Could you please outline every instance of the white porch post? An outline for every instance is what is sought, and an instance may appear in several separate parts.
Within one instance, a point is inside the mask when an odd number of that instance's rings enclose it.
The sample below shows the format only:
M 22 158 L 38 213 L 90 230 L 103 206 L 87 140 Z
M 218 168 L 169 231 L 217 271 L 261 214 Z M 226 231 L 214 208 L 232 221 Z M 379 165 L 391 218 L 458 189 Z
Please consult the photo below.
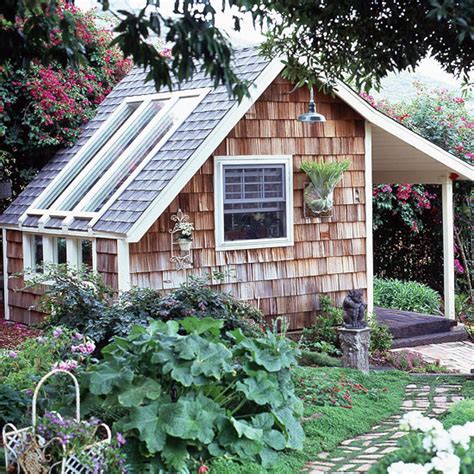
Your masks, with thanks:
M 443 230 L 443 257 L 444 279 L 444 294 L 445 316 L 450 319 L 455 319 L 455 285 L 454 262 L 454 224 L 453 201 L 453 184 L 451 178 L 447 177 L 443 180 L 442 187 L 442 208 Z
M 366 234 L 366 269 L 367 291 L 367 309 L 369 313 L 374 311 L 373 290 L 374 278 L 373 271 L 373 220 L 372 197 L 373 193 L 372 160 L 372 132 L 371 125 L 366 119 L 365 124 L 365 202 Z

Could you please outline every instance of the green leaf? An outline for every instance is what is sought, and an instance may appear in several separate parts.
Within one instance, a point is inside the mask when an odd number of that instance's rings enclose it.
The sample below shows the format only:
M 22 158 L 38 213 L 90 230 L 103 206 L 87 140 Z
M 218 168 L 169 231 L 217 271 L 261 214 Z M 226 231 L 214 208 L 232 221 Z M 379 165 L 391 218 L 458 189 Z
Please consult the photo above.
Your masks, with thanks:
M 187 445 L 186 441 L 180 439 L 174 438 L 168 438 L 166 444 L 162 450 L 160 454 L 165 461 L 168 468 L 172 468 L 173 472 L 181 472 L 186 465 L 186 461 L 189 457 L 189 454 L 187 450 Z
M 258 371 L 255 377 L 245 379 L 236 383 L 236 390 L 243 392 L 248 399 L 254 401 L 259 405 L 271 404 L 273 406 L 279 406 L 284 401 L 279 391 L 277 382 L 269 377 L 269 374 L 263 371 Z
M 140 405 L 146 398 L 153 400 L 157 400 L 161 393 L 161 385 L 153 379 L 147 378 L 141 381 L 135 380 L 133 385 L 131 385 L 118 396 L 118 399 L 121 405 L 125 407 L 132 407 Z
M 261 458 L 263 467 L 265 468 L 269 468 L 275 465 L 278 461 L 278 454 L 274 451 L 273 450 L 266 447 L 263 447 L 259 454 L 260 458 Z
M 286 447 L 294 449 L 302 449 L 303 445 L 304 437 L 304 432 L 302 427 L 298 420 L 293 416 L 291 409 L 287 408 L 283 408 L 274 412 L 275 417 L 281 428 L 286 433 L 287 437 Z
M 89 388 L 92 393 L 98 395 L 107 394 L 111 392 L 114 386 L 118 386 L 125 381 L 130 383 L 133 379 L 134 375 L 130 369 L 120 365 L 115 361 L 110 362 L 105 362 L 97 365 L 92 373 L 90 377 L 90 384 Z
M 239 437 L 245 436 L 247 438 L 253 440 L 261 440 L 263 433 L 263 429 L 255 428 L 246 421 L 239 421 L 234 418 L 230 418 L 231 423 L 235 429 Z
M 180 322 L 181 326 L 190 334 L 194 333 L 199 335 L 208 332 L 215 336 L 220 336 L 220 331 L 224 324 L 224 321 L 216 319 L 210 317 L 202 318 L 198 318 L 192 317 L 190 318 L 186 318 Z
M 171 403 L 163 405 L 160 410 L 160 416 L 163 428 L 170 436 L 192 440 L 198 440 L 203 443 L 208 444 L 213 441 L 215 434 L 213 429 L 217 417 L 225 411 L 214 402 L 202 395 L 194 396 L 195 395 L 182 396 L 176 403 Z
M 139 438 L 141 441 L 145 442 L 148 450 L 152 454 L 162 450 L 165 445 L 166 439 L 166 434 L 162 428 L 162 423 L 158 415 L 160 410 L 163 405 L 160 401 L 154 401 L 148 405 L 131 408 L 128 420 L 122 424 L 123 430 L 126 431 L 134 429 L 137 429 L 140 435 Z

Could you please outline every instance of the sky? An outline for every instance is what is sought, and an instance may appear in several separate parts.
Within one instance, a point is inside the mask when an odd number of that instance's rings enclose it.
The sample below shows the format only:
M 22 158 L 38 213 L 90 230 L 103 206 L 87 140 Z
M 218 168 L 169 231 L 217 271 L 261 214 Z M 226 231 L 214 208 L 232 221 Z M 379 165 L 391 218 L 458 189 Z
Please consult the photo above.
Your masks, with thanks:
M 241 32 L 235 32 L 232 27 L 233 25 L 232 17 L 227 11 L 227 15 L 219 11 L 217 18 L 217 25 L 228 33 L 231 39 L 240 45 L 247 45 L 258 44 L 261 40 L 261 35 L 254 28 L 250 18 L 244 19 L 241 28 Z M 443 71 L 438 62 L 431 58 L 425 58 L 415 70 L 415 73 L 423 75 L 444 82 L 449 86 L 454 87 L 460 87 L 460 82 L 453 76 Z M 124 9 L 128 10 L 141 8 L 146 4 L 146 0 L 110 0 L 110 5 L 113 10 Z M 97 0 L 76 0 L 75 3 L 79 8 L 87 9 L 97 7 L 100 11 L 101 7 Z M 174 0 L 160 0 L 160 9 L 163 14 L 172 13 Z M 216 10 L 218 10 L 222 0 L 212 0 L 216 5 Z

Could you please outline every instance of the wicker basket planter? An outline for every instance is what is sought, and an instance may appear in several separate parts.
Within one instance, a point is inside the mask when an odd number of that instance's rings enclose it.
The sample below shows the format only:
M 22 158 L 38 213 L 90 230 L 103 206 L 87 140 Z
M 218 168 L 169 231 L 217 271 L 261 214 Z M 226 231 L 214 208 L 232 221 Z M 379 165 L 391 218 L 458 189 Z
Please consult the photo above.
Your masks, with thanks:
M 6 473 L 45 474 L 51 473 L 72 474 L 92 474 L 94 465 L 100 457 L 101 447 L 111 442 L 111 431 L 107 425 L 101 424 L 97 426 L 97 431 L 103 431 L 104 437 L 93 444 L 84 447 L 79 458 L 76 454 L 67 452 L 63 445 L 63 455 L 60 461 L 52 460 L 48 454 L 48 448 L 54 443 L 60 441 L 54 438 L 47 442 L 36 432 L 38 420 L 37 415 L 37 400 L 40 388 L 48 378 L 59 373 L 67 374 L 72 379 L 76 395 L 75 412 L 75 420 L 80 423 L 80 398 L 79 385 L 75 376 L 66 370 L 55 369 L 44 376 L 37 385 L 33 394 L 32 409 L 32 425 L 22 429 L 17 429 L 13 424 L 9 423 L 4 426 L 2 435 L 5 454 Z M 85 463 L 85 458 L 91 462 Z

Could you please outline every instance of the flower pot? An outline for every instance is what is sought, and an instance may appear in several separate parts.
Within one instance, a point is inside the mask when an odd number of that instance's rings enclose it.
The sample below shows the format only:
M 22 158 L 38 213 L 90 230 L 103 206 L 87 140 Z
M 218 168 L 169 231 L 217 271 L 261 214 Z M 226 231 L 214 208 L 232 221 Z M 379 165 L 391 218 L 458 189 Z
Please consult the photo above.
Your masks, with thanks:
M 305 202 L 311 211 L 317 214 L 320 213 L 325 213 L 329 211 L 333 208 L 333 191 L 330 191 L 327 195 L 323 196 L 317 188 L 312 184 L 314 183 L 309 183 L 306 187 L 304 191 L 304 196 Z
M 7 199 L 11 197 L 12 193 L 12 183 L 9 181 L 0 181 L 0 199 Z
M 181 251 L 184 252 L 189 252 L 191 248 L 192 244 L 192 240 L 184 239 L 183 240 L 182 238 L 177 240 L 178 243 Z

